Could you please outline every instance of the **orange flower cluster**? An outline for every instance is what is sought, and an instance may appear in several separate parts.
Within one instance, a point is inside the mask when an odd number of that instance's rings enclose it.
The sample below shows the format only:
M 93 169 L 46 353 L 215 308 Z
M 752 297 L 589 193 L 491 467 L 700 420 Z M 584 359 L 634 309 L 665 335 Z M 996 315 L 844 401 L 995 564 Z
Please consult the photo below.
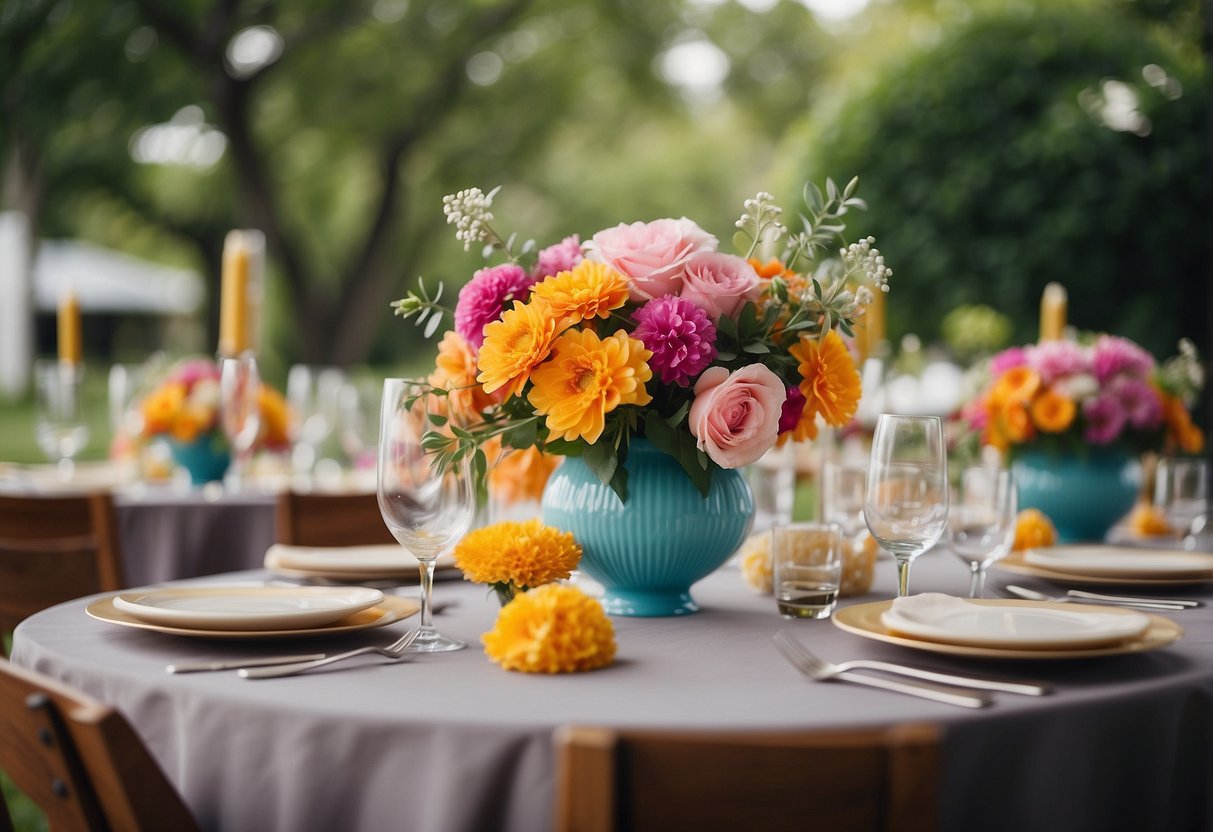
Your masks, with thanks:
M 1031 508 L 1020 511 L 1017 517 L 1014 542 L 1012 547 L 1013 551 L 1024 551 L 1029 549 L 1045 547 L 1054 545 L 1057 540 L 1057 532 L 1049 517 L 1037 509 Z
M 544 453 L 534 446 L 525 449 L 504 451 L 499 437 L 495 437 L 484 444 L 484 449 L 490 465 L 488 476 L 490 492 L 493 499 L 507 505 L 528 501 L 538 501 L 551 474 L 560 463 L 561 458 Z
M 805 404 L 800 418 L 791 435 L 795 440 L 815 439 L 817 435 L 816 417 L 820 413 L 827 424 L 837 428 L 847 424 L 854 415 L 862 394 L 861 379 L 849 352 L 837 331 L 831 329 L 820 342 L 816 338 L 806 337 L 790 348 L 789 353 L 799 361 L 798 370 L 803 380 L 798 388 L 805 398 Z
M 544 525 L 537 519 L 524 522 L 505 521 L 472 531 L 457 544 L 454 551 L 455 562 L 467 579 L 479 583 L 508 586 L 517 591 L 568 578 L 580 559 L 581 551 L 572 534 Z
M 1168 444 L 1179 449 L 1188 454 L 1200 453 L 1204 447 L 1204 432 L 1193 423 L 1189 411 L 1180 398 L 1159 392 L 1163 402 L 1163 418 L 1167 433 Z
M 521 594 L 501 609 L 493 629 L 482 637 L 486 655 L 505 669 L 523 672 L 552 674 L 592 670 L 610 665 L 616 653 L 613 625 L 598 602 L 574 587 L 551 584 Z

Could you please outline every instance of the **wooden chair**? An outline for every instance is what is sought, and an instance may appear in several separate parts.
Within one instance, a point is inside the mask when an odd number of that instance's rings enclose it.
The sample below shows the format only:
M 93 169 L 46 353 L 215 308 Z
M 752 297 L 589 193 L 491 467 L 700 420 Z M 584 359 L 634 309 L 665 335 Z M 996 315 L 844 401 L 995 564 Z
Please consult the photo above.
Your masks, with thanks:
M 11 631 L 21 620 L 42 609 L 67 600 L 103 591 L 120 589 L 124 585 L 112 497 L 108 493 L 45 497 L 0 495 L 0 632 Z
M 557 732 L 556 832 L 649 832 L 817 829 L 839 832 L 916 832 L 935 829 L 938 767 L 938 732 L 933 726 L 909 725 L 895 728 L 830 732 L 737 733 L 639 731 L 567 726 Z
M 191 830 L 198 829 L 185 804 L 124 717 L 117 710 L 40 674 L 18 667 L 0 658 L 0 767 L 21 791 L 43 810 L 54 832 L 90 830 Z M 9 818 L 0 798 L 0 830 Z
M 386 527 L 379 509 L 376 494 L 362 494 L 304 493 L 289 491 L 279 495 L 276 516 L 276 538 L 279 543 L 304 546 L 340 546 L 386 544 L 398 545 Z

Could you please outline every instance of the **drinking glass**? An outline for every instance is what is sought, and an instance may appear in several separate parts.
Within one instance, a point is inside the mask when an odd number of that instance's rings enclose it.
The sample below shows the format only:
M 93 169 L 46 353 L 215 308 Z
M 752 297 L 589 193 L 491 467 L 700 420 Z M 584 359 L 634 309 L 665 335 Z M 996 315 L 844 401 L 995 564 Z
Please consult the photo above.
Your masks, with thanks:
M 864 502 L 868 467 L 866 463 L 829 461 L 823 465 L 821 483 L 822 518 L 825 522 L 839 524 L 845 537 L 854 538 L 865 529 L 864 512 Z
M 1181 535 L 1187 534 L 1197 518 L 1205 515 L 1208 510 L 1208 464 L 1204 458 L 1164 458 L 1159 462 L 1155 485 L 1155 504 L 1163 510 L 1170 526 Z
M 84 418 L 81 399 L 82 395 L 83 365 L 55 360 L 43 360 L 34 364 L 36 396 L 35 437 L 40 449 L 56 464 L 61 478 L 70 479 L 74 469 L 73 458 L 87 445 L 89 430 Z
M 259 398 L 261 383 L 256 359 L 250 352 L 240 356 L 223 358 L 220 369 L 220 402 L 222 426 L 231 450 L 231 465 L 226 479 L 229 486 L 236 490 L 242 488 L 247 467 L 260 431 L 261 424 Z
M 440 635 L 432 625 L 431 606 L 435 559 L 454 544 L 471 526 L 476 507 L 470 461 L 466 460 L 440 468 L 436 454 L 427 450 L 423 445 L 426 434 L 441 429 L 427 407 L 428 388 L 422 380 L 389 378 L 384 383 L 381 411 L 377 474 L 377 497 L 383 519 L 394 538 L 420 562 L 422 610 L 419 636 L 410 649 L 423 652 L 438 652 L 462 649 L 466 644 Z
M 376 383 L 373 388 L 369 380 L 347 381 L 342 387 L 338 396 L 337 434 L 342 451 L 348 466 L 356 470 L 374 468 L 378 435 L 378 416 L 380 392 Z
M 795 479 L 795 443 L 789 442 L 782 447 L 773 447 L 759 460 L 747 467 L 746 474 L 754 499 L 755 511 L 752 532 L 766 531 L 776 525 L 789 523 L 792 518 L 796 486 Z
M 878 419 L 873 440 L 864 501 L 864 517 L 869 530 L 880 546 L 894 557 L 897 566 L 899 598 L 908 595 L 908 580 L 912 561 L 936 544 L 946 530 L 949 501 L 945 446 L 940 418 L 882 414 Z
M 346 381 L 345 373 L 338 368 L 303 365 L 293 365 L 288 372 L 287 385 L 287 399 L 291 413 L 292 465 L 296 473 L 307 474 L 315 467 L 325 450 L 325 444 L 333 434 L 338 422 L 340 394 Z
M 771 544 L 774 594 L 779 612 L 785 618 L 823 619 L 829 616 L 837 603 L 840 587 L 842 567 L 842 531 L 837 524 L 815 523 L 776 524 L 771 531 Z
M 950 508 L 949 519 L 951 548 L 960 559 L 969 565 L 971 572 L 969 598 L 983 598 L 987 571 L 990 565 L 1007 556 L 1014 542 L 1017 507 L 1017 497 L 1012 474 L 1008 470 L 986 467 L 975 467 L 962 470 L 958 492 L 958 502 Z

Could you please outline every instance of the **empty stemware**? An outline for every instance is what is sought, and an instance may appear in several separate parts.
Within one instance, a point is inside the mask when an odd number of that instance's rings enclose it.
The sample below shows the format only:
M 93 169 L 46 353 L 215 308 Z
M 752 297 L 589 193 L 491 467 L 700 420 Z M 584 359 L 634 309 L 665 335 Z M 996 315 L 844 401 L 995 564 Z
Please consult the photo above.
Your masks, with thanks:
M 1164 458 L 1159 462 L 1155 484 L 1155 504 L 1162 509 L 1171 528 L 1182 535 L 1190 532 L 1194 521 L 1208 512 L 1208 464 L 1204 458 Z
M 1011 472 L 982 466 L 962 470 L 958 493 L 958 501 L 949 508 L 949 519 L 951 548 L 960 559 L 969 565 L 971 573 L 969 598 L 983 598 L 986 574 L 990 565 L 1007 556 L 1014 542 L 1017 507 L 1017 497 Z
M 59 476 L 63 479 L 70 479 L 74 470 L 74 457 L 87 445 L 89 430 L 84 418 L 81 399 L 82 395 L 83 366 L 77 363 L 52 360 L 37 361 L 34 368 L 37 406 L 35 429 L 35 437 L 39 447 L 58 467 Z
M 923 417 L 882 414 L 878 420 L 873 441 L 864 501 L 864 517 L 869 530 L 880 546 L 895 558 L 898 574 L 898 596 L 908 596 L 908 579 L 911 562 L 937 543 L 946 529 L 949 501 L 945 447 L 941 422 L 938 417 Z
M 229 487 L 238 490 L 243 486 L 245 474 L 261 428 L 259 396 L 261 385 L 256 359 L 250 352 L 237 357 L 223 357 L 220 372 L 220 394 L 222 427 L 231 449 L 231 464 L 226 480 Z
M 307 475 L 323 458 L 326 443 L 333 434 L 338 422 L 340 394 L 346 381 L 345 373 L 338 368 L 295 365 L 289 369 L 287 383 L 287 397 L 291 412 L 292 466 L 296 473 Z
M 432 625 L 432 590 L 435 559 L 454 544 L 470 528 L 476 507 L 470 462 L 466 459 L 442 466 L 437 455 L 424 446 L 426 435 L 441 430 L 440 420 L 429 410 L 428 384 L 420 380 L 388 378 L 384 384 L 380 424 L 377 488 L 379 507 L 386 525 L 396 540 L 420 561 L 421 593 L 422 603 L 420 633 L 411 649 L 423 652 L 438 652 L 462 649 L 465 643 L 442 636 Z

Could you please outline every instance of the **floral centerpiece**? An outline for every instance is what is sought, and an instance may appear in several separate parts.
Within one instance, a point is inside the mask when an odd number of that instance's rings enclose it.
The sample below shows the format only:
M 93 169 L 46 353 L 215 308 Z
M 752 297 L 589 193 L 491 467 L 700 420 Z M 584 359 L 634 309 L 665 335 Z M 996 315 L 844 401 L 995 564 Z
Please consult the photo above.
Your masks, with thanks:
M 960 416 L 989 444 L 1007 453 L 1016 471 L 1021 506 L 1039 508 L 1055 522 L 1061 541 L 1100 537 L 1133 506 L 1139 488 L 1137 456 L 1142 452 L 1197 453 L 1204 447 L 1203 432 L 1193 424 L 1188 408 L 1203 385 L 1203 372 L 1194 345 L 1186 340 L 1180 342 L 1179 354 L 1162 365 L 1138 345 L 1126 338 L 1103 334 L 1081 343 L 1058 339 L 1006 350 L 990 359 L 991 380 L 980 395 L 965 406 Z M 1082 471 L 1087 477 L 1073 480 Z
M 852 419 L 861 393 L 860 378 L 845 340 L 876 291 L 887 291 L 890 272 L 871 237 L 845 244 L 843 216 L 861 206 L 856 178 L 844 187 L 807 185 L 797 232 L 781 223 L 781 210 L 767 192 L 746 201 L 733 240 L 738 253 L 721 252 L 717 238 L 686 217 L 616 225 L 582 239 L 575 235 L 542 249 L 497 230 L 491 209 L 496 193 L 470 189 L 444 198 L 444 212 L 466 250 L 482 245 L 486 256 L 504 261 L 477 271 L 460 292 L 453 311 L 441 305 L 441 286 L 432 295 L 424 284 L 394 305 L 399 315 L 413 319 L 433 335 L 448 315 L 455 328 L 443 335 L 429 386 L 441 404 L 444 430 L 428 437 L 425 445 L 447 465 L 470 459 L 480 475 L 489 467 L 485 444 L 497 440 L 504 449 L 533 449 L 574 460 L 558 469 L 543 498 L 545 521 L 574 532 L 585 551 L 585 569 L 610 586 L 603 556 L 629 524 L 614 515 L 594 529 L 564 499 L 597 481 L 619 499 L 592 499 L 606 511 L 656 512 L 643 521 L 646 541 L 661 527 L 682 528 L 683 545 L 709 551 L 715 563 L 694 569 L 697 580 L 725 559 L 745 536 L 753 501 L 737 469 L 754 462 L 781 440 L 815 438 L 819 419 L 838 427 Z M 688 502 L 672 481 L 639 474 L 669 464 L 698 498 Z M 669 587 L 690 582 L 665 570 L 654 578 Z M 638 535 L 618 545 L 634 552 Z M 639 489 L 645 496 L 629 505 L 629 492 Z M 687 511 L 699 511 L 699 519 L 676 520 Z
M 627 484 L 623 466 L 632 440 L 643 436 L 675 459 L 703 494 L 714 468 L 732 469 L 754 462 L 782 438 L 815 438 L 818 416 L 839 427 L 852 417 L 860 395 L 858 372 L 840 333 L 848 335 L 875 291 L 887 291 L 891 272 L 870 237 L 839 248 L 846 211 L 861 206 L 855 178 L 843 190 L 828 181 L 826 193 L 807 185 L 801 231 L 792 234 L 780 221 L 781 211 L 766 192 L 746 201 L 735 238 L 741 254 L 720 252 L 717 239 L 687 218 L 623 224 L 597 232 L 583 244 L 577 235 L 540 251 L 497 232 L 490 209 L 497 190 L 486 194 L 475 188 L 444 198 L 444 211 L 466 249 L 483 244 L 487 255 L 503 255 L 505 262 L 476 272 L 451 311 L 440 305 L 441 288 L 432 298 L 424 285 L 393 305 L 399 315 L 413 318 L 433 334 L 447 313 L 455 324 L 440 342 L 436 370 L 428 380 L 462 422 L 451 434 L 433 437 L 430 448 L 455 460 L 473 454 L 482 470 L 487 464 L 480 446 L 497 436 L 505 447 L 584 457 L 596 474 L 626 501 Z M 778 247 L 783 255 L 762 261 L 755 254 Z
M 229 448 L 220 425 L 220 407 L 219 370 L 214 361 L 206 358 L 189 358 L 173 366 L 159 385 L 143 399 L 140 407 L 143 437 L 161 436 L 167 439 L 175 460 L 188 470 L 194 483 L 202 483 L 221 478 L 228 465 Z M 257 447 L 269 450 L 284 450 L 290 445 L 287 434 L 288 414 L 286 402 L 279 393 L 267 385 L 262 385 L 258 394 L 261 424 Z

